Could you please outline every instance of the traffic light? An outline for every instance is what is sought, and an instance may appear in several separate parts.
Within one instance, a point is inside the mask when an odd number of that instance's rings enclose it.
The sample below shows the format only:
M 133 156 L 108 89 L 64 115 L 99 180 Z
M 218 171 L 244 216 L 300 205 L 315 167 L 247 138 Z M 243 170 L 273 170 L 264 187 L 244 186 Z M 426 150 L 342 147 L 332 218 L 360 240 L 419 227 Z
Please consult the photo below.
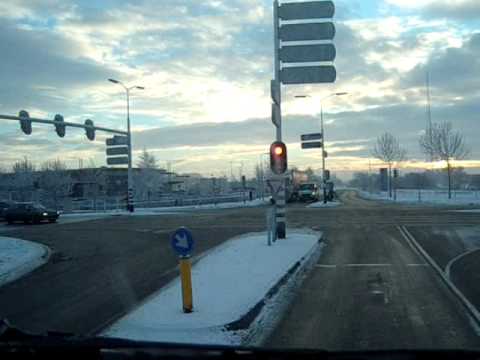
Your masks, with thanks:
M 64 119 L 62 115 L 58 114 L 54 117 L 55 124 L 55 128 L 58 136 L 63 138 L 65 135 L 66 131 L 66 127 L 64 123 Z
M 325 181 L 329 181 L 330 179 L 330 170 L 325 170 Z
M 280 175 L 285 173 L 287 169 L 287 150 L 286 146 L 283 142 L 277 141 L 272 143 L 270 149 L 270 161 L 271 171 L 275 174 Z
M 394 178 L 398 178 L 399 177 L 399 173 L 398 169 L 394 169 L 393 171 L 394 175 Z
M 24 110 L 21 110 L 19 113 L 21 129 L 25 134 L 30 135 L 32 132 L 32 127 L 30 117 L 28 112 Z
M 95 134 L 94 123 L 92 120 L 88 119 L 86 120 L 85 121 L 85 126 L 88 126 L 92 128 L 87 128 L 85 129 L 87 138 L 92 141 L 95 140 Z

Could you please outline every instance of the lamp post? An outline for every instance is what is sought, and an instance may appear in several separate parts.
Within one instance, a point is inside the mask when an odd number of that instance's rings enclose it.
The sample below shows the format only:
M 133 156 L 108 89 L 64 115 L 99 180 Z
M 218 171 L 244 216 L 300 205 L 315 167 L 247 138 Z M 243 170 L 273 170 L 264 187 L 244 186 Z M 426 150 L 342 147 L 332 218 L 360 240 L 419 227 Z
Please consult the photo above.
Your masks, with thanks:
M 144 90 L 144 87 L 139 86 L 135 86 L 127 87 L 120 81 L 111 78 L 107 80 L 113 83 L 117 84 L 123 87 L 126 92 L 127 110 L 127 114 L 128 150 L 128 177 L 127 181 L 128 185 L 127 206 L 127 210 L 130 212 L 134 212 L 133 195 L 133 190 L 132 167 L 132 145 L 131 136 L 130 113 L 130 106 L 129 102 L 130 96 L 130 91 L 134 89 Z
M 326 153 L 325 146 L 326 144 L 324 128 L 323 113 L 323 102 L 327 99 L 334 96 L 340 96 L 347 95 L 347 92 L 337 92 L 328 95 L 320 99 L 320 123 L 322 138 L 322 170 L 323 192 L 323 201 L 326 205 L 327 202 L 326 183 L 325 173 L 326 175 Z M 296 95 L 295 98 L 307 98 L 312 97 L 309 95 Z

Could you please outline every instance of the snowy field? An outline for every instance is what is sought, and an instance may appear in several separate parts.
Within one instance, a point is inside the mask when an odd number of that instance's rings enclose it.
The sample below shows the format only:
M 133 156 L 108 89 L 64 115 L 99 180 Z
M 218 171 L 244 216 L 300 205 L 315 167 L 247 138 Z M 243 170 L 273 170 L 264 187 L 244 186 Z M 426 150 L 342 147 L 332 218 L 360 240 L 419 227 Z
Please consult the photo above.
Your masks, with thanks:
M 417 190 L 413 189 L 411 190 L 397 190 L 397 202 L 406 203 L 423 203 L 445 205 L 480 205 L 480 192 L 474 191 L 458 191 L 452 192 L 452 199 L 448 199 L 448 191 L 424 190 Z M 387 201 L 394 201 L 393 198 L 389 198 L 387 192 L 370 193 L 366 191 L 357 190 L 358 194 L 365 199 Z
M 0 237 L 0 286 L 4 285 L 9 282 L 13 281 L 32 271 L 36 268 L 47 262 L 50 252 L 47 247 L 33 242 L 7 237 Z
M 268 293 L 296 263 L 305 261 L 318 247 L 318 243 L 321 233 L 308 231 L 289 231 L 287 240 L 279 240 L 271 246 L 267 245 L 266 233 L 258 233 L 241 236 L 228 241 L 213 250 L 195 264 L 192 271 L 194 313 L 188 314 L 183 313 L 181 303 L 181 291 L 180 282 L 178 278 L 152 296 L 134 311 L 119 320 L 103 333 L 104 336 L 139 340 L 184 343 L 238 345 L 242 343 L 243 332 L 228 331 L 224 326 L 240 319 L 256 305 L 263 300 Z

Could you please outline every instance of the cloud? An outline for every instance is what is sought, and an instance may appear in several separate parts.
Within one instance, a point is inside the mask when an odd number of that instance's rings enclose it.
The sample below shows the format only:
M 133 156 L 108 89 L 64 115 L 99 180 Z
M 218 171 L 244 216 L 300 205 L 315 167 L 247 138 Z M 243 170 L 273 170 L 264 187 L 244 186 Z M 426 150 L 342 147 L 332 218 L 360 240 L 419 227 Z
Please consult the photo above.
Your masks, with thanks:
M 81 49 L 66 39 L 47 30 L 28 30 L 20 29 L 12 23 L 3 20 L 0 24 L 0 52 L 1 56 L 0 77 L 2 81 L 2 87 L 0 91 L 0 102 L 3 111 L 16 112 L 22 108 L 37 108 L 40 103 L 43 109 L 63 107 L 70 101 L 70 97 L 74 92 L 101 82 L 110 74 L 117 74 L 114 70 L 91 61 L 83 57 Z
M 422 15 L 426 18 L 430 18 L 434 17 L 459 20 L 465 21 L 466 20 L 474 20 L 480 18 L 480 3 L 476 0 L 386 0 L 387 3 L 400 7 L 410 9 L 421 9 Z
M 450 102 L 456 98 L 469 98 L 480 95 L 478 84 L 480 80 L 480 33 L 474 33 L 464 42 L 462 47 L 451 47 L 432 55 L 426 64 L 417 65 L 405 78 L 403 82 L 404 86 L 419 87 L 424 87 L 427 71 L 430 73 L 432 90 L 434 96 Z

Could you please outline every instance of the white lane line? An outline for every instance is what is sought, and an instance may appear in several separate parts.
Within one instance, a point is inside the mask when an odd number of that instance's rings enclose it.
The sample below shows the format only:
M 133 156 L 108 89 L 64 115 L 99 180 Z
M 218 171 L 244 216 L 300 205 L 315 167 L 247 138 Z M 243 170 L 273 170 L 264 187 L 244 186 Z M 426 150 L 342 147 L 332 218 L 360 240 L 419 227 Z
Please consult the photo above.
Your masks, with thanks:
M 437 264 L 420 245 L 406 227 L 402 226 L 397 226 L 398 229 L 410 245 L 418 250 L 424 258 L 437 273 L 450 290 L 454 293 L 461 302 L 472 317 L 479 325 L 480 323 L 480 313 L 475 307 L 461 292 L 446 276 L 442 270 Z
M 345 264 L 342 266 L 349 267 L 387 267 L 392 266 L 392 264 L 382 263 L 368 263 L 362 264 L 356 263 L 358 264 L 352 263 L 354 264 Z
M 315 267 L 320 268 L 336 268 L 337 266 L 338 265 L 322 264 L 316 264 Z
M 410 263 L 406 265 L 409 267 L 424 267 L 429 265 L 426 263 Z
M 465 256 L 466 256 L 477 251 L 480 251 L 480 248 L 476 248 L 471 250 L 470 250 L 463 253 L 450 260 L 447 265 L 445 269 L 446 276 L 450 281 L 450 278 L 451 268 L 454 263 L 459 260 Z

